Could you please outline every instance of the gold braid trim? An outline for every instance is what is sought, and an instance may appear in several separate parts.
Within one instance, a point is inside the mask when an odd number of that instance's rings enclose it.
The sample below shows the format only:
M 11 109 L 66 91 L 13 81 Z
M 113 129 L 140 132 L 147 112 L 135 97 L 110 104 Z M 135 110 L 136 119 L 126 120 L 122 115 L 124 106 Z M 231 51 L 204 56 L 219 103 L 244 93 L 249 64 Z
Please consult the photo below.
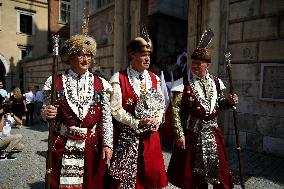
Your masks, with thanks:
M 220 184 L 220 179 L 218 178 L 212 178 L 208 179 L 208 177 L 205 177 L 207 183 L 214 184 Z M 193 168 L 193 172 L 196 173 L 202 174 L 205 175 L 206 174 L 204 169 L 198 168 Z
M 181 124 L 180 111 L 182 97 L 183 93 L 179 92 L 174 92 L 173 95 L 173 104 L 172 115 L 173 128 L 175 136 L 177 139 L 183 136 L 184 134 L 183 129 Z

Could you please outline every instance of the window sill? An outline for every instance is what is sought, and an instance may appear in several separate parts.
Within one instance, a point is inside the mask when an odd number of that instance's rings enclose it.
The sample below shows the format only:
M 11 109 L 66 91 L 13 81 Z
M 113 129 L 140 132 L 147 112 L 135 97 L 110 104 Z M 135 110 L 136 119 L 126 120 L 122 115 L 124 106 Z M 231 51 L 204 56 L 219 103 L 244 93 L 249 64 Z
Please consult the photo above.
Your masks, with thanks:
M 68 26 L 69 24 L 69 22 L 64 22 L 59 20 L 57 23 L 61 25 L 63 25 Z
M 18 32 L 15 33 L 18 35 L 19 35 L 31 37 L 35 36 L 35 34 L 29 34 Z

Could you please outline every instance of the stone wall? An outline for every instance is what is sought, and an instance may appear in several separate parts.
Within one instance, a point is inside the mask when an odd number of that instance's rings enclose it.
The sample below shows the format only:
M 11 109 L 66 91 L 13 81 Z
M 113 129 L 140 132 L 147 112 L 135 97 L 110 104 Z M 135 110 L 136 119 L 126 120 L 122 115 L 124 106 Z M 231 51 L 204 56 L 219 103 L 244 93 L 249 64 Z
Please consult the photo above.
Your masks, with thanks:
M 26 91 L 28 87 L 28 86 L 32 86 L 39 85 L 41 90 L 47 78 L 52 75 L 52 68 L 53 58 L 50 54 L 50 56 L 45 57 L 34 60 L 29 61 L 27 62 L 23 62 L 24 66 L 23 65 L 24 81 L 24 90 Z M 58 63 L 58 73 L 62 72 L 68 68 L 68 66 L 67 65 L 60 62 L 60 58 L 58 58 L 59 62 Z
M 91 36 L 94 36 L 97 42 L 97 53 L 95 61 L 99 64 L 101 68 L 104 73 L 104 76 L 108 79 L 113 75 L 114 69 L 114 55 L 113 51 L 114 45 L 114 4 L 112 3 L 106 7 L 96 10 L 96 12 L 90 16 L 89 28 L 89 32 Z
M 261 70 L 262 63 L 284 63 L 284 13 L 284 4 L 282 0 L 267 0 L 263 1 L 259 0 L 230 0 L 229 11 L 229 31 L 228 40 L 229 48 L 232 54 L 233 72 L 232 71 L 235 86 L 235 90 L 239 95 L 240 100 L 237 110 L 238 124 L 240 128 L 240 138 L 242 147 L 255 151 L 270 153 L 284 157 L 284 103 L 276 100 L 268 101 L 260 100 Z M 234 134 L 232 125 L 233 119 L 230 115 L 227 120 L 230 126 L 228 132 L 228 143 L 231 145 L 235 144 Z
M 51 55 L 48 56 L 24 62 L 21 63 L 23 68 L 24 88 L 25 92 L 27 90 L 28 86 L 33 86 L 37 85 L 40 86 L 40 90 L 42 88 L 47 78 L 52 75 L 52 72 L 53 56 Z M 112 46 L 106 46 L 101 48 L 97 51 L 98 56 L 97 58 L 96 56 L 96 61 L 100 62 L 105 66 L 101 67 L 107 79 L 111 76 L 106 68 L 110 68 L 109 61 L 105 61 L 107 60 L 103 58 L 112 55 Z M 58 72 L 56 73 L 62 73 L 70 68 L 68 65 L 61 62 L 60 57 L 58 57 Z M 89 71 L 93 71 L 92 67 Z M 103 57 L 102 58 L 100 59 L 99 57 Z

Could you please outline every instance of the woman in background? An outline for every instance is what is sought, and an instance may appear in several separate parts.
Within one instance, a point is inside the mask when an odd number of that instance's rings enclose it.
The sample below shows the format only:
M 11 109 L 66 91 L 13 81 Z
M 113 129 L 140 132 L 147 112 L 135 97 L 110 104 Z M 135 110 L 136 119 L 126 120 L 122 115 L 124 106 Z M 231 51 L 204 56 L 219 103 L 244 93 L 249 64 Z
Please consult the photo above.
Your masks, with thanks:
M 10 97 L 10 101 L 12 104 L 12 112 L 16 117 L 16 119 L 15 119 L 19 128 L 21 128 L 23 124 L 22 116 L 24 115 L 25 111 L 27 111 L 26 103 L 25 99 L 22 94 L 20 88 L 16 87 L 13 91 L 13 95 Z

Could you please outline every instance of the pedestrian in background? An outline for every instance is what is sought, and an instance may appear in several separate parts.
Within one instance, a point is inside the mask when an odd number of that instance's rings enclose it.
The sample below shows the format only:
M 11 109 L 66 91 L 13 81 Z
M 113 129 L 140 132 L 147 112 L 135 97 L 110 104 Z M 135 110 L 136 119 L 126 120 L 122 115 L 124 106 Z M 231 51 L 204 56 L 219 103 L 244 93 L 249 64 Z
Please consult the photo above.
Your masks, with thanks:
M 217 123 L 217 116 L 220 110 L 229 108 L 237 104 L 239 98 L 234 94 L 225 99 L 224 92 L 225 86 L 221 80 L 217 77 L 209 74 L 208 69 L 211 64 L 211 53 L 210 49 L 204 48 L 196 48 L 191 56 L 192 61 L 190 65 L 190 71 L 182 78 L 174 83 L 172 90 L 173 98 L 172 119 L 175 139 L 175 143 L 168 169 L 168 178 L 170 183 L 183 189 L 208 188 L 208 183 L 212 184 L 214 189 L 232 189 L 233 185 L 232 178 L 226 158 L 226 151 L 224 141 L 224 136 L 220 128 Z
M 1 82 L 0 80 L 0 104 L 4 103 L 3 102 L 8 100 L 8 95 L 6 90 L 2 88 L 4 87 L 2 80 Z
M 24 95 L 26 102 L 27 111 L 26 112 L 26 121 L 25 125 L 28 126 L 32 126 L 34 123 L 34 96 L 33 87 L 29 86 L 28 88 L 28 92 L 24 94 Z
M 35 86 L 34 89 L 35 90 L 34 99 L 35 114 L 35 118 L 37 122 L 38 121 L 42 120 L 41 115 L 41 111 L 43 104 L 43 100 L 44 96 L 42 92 L 39 87 L 40 86 Z
M 10 92 L 8 94 L 8 99 L 10 99 L 13 94 L 13 92 L 16 87 L 17 86 L 13 86 L 10 88 Z
M 19 122 L 19 118 L 14 115 L 13 113 L 5 112 L 0 117 L 0 161 L 5 160 L 12 160 L 16 158 L 11 157 L 14 152 L 18 152 L 23 150 L 24 146 L 21 142 L 23 136 L 20 134 L 11 134 L 11 127 Z
M 23 124 L 23 120 L 22 118 L 25 113 L 26 112 L 27 112 L 26 102 L 25 98 L 22 94 L 20 88 L 16 87 L 13 91 L 13 95 L 10 97 L 10 101 L 12 104 L 12 113 L 19 119 L 17 127 L 20 128 L 21 128 Z

